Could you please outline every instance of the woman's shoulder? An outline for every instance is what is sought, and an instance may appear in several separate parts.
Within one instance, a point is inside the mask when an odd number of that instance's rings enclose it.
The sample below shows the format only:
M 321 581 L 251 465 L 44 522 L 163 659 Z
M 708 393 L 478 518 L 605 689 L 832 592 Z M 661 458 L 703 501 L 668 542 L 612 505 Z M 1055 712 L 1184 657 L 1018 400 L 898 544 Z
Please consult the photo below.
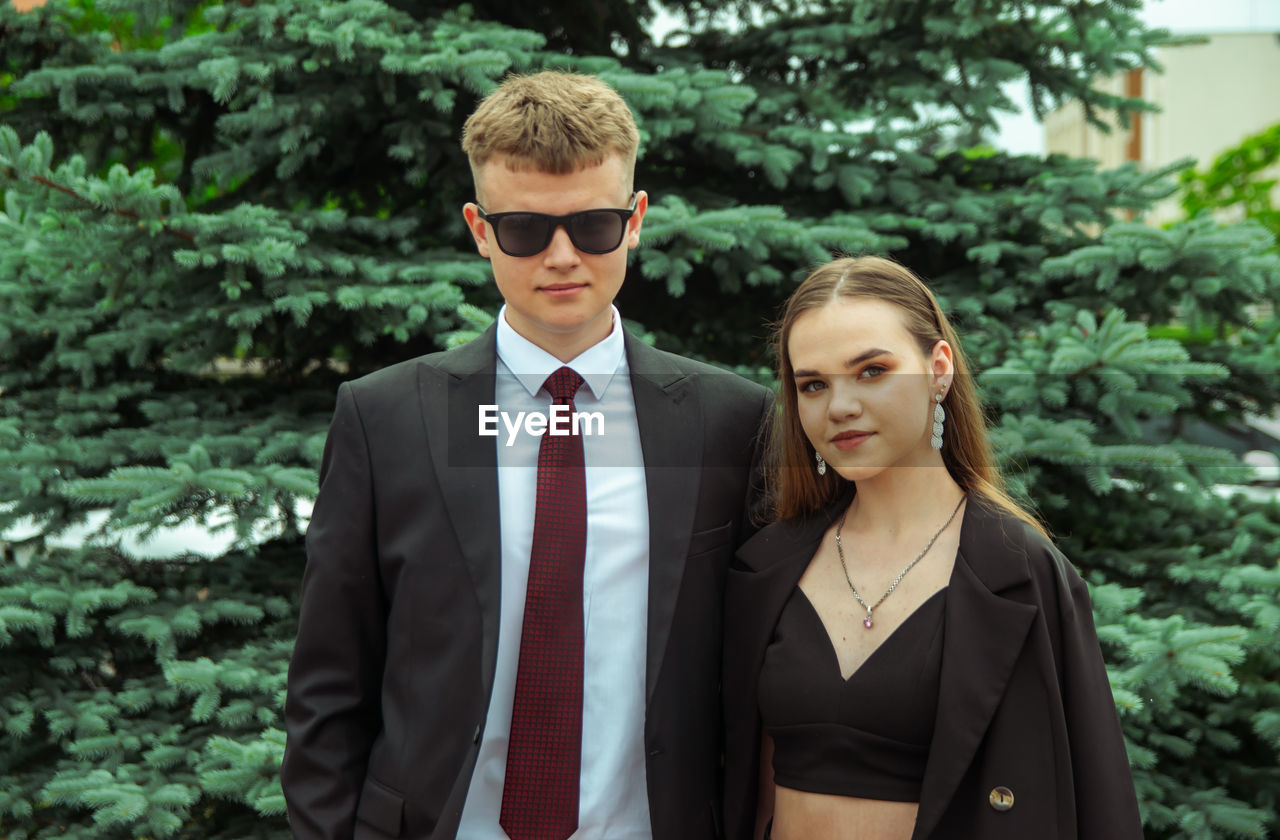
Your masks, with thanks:
M 853 495 L 852 487 L 846 487 L 813 510 L 801 515 L 787 518 L 776 518 L 764 525 L 738 548 L 738 558 L 754 568 L 760 565 L 749 560 L 767 560 L 782 554 L 789 554 L 803 546 L 815 547 L 842 511 L 848 507 Z
M 974 511 L 972 526 L 974 533 L 962 535 L 962 551 L 968 549 L 968 554 L 1004 565 L 1012 563 L 1025 566 L 1025 570 L 1032 578 L 1068 589 L 1084 583 L 1075 567 L 1045 532 L 1014 512 L 992 501 L 984 499 L 973 499 Z
M 737 561 L 751 570 L 761 570 L 772 565 L 780 559 L 808 549 L 811 555 L 830 524 L 830 520 L 821 513 L 810 516 L 778 520 L 765 525 L 741 545 L 736 552 Z

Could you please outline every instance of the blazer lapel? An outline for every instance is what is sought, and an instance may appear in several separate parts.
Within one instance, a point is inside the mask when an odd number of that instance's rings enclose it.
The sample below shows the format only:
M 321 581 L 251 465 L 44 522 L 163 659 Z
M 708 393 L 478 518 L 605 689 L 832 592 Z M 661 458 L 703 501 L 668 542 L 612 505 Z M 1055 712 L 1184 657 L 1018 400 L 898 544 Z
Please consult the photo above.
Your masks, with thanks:
M 730 837 L 746 834 L 754 820 L 760 761 L 758 749 L 761 727 L 757 688 L 758 676 L 779 616 L 813 557 L 836 514 L 848 504 L 851 493 L 843 493 L 825 509 L 805 518 L 776 522 L 761 529 L 737 550 L 736 561 L 729 567 L 725 598 L 726 640 L 723 655 L 723 700 L 726 721 L 725 814 Z
M 1035 606 L 1010 600 L 997 593 L 1025 584 L 1031 580 L 1025 562 L 1010 554 L 1008 546 L 1015 542 L 1005 536 L 1001 515 L 987 509 L 972 496 L 966 508 L 958 553 L 948 589 L 938 707 L 934 735 L 922 785 L 917 821 L 912 840 L 928 838 L 947 808 L 960 781 L 968 769 L 1002 697 L 1037 610 Z
M 496 327 L 491 327 L 478 338 L 438 359 L 437 367 L 447 375 L 443 378 L 430 376 L 430 368 L 424 365 L 419 374 L 420 397 L 437 482 L 474 585 L 482 615 L 482 669 L 484 697 L 489 697 L 495 672 L 500 608 L 500 584 L 501 556 L 496 451 L 494 439 L 477 435 L 478 405 L 495 403 Z
M 734 616 L 750 616 L 750 621 L 734 627 L 736 641 L 726 652 L 726 657 L 746 657 L 745 661 L 734 663 L 734 673 L 757 675 L 781 612 L 818 548 L 837 511 L 848 504 L 848 494 L 842 494 L 840 504 L 807 518 L 774 524 L 758 532 L 740 548 L 737 556 L 747 570 L 731 570 Z M 748 693 L 755 699 L 754 689 Z
M 627 333 L 625 342 L 645 472 L 649 525 L 648 637 L 646 667 L 646 699 L 652 698 L 670 631 L 682 579 L 697 503 L 702 446 L 702 411 L 694 378 L 676 368 L 661 354 Z

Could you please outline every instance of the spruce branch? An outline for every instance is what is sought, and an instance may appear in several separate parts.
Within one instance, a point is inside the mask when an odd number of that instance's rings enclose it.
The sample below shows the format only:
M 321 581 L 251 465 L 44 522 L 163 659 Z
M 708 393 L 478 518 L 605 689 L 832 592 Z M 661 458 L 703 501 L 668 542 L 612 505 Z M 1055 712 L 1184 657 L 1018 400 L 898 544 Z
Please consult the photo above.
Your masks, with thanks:
M 66 194 L 88 206 L 98 208 L 99 204 L 67 187 L 59 184 L 43 176 L 33 175 L 28 178 L 34 182 Z M 188 242 L 194 242 L 196 238 L 192 234 L 163 224 L 160 229 L 164 232 L 182 239 Z M 131 210 L 116 208 L 108 208 L 111 213 L 123 217 L 138 220 L 143 219 L 139 214 Z M 161 216 L 158 221 L 164 222 L 166 217 Z M 113 296 L 118 296 L 120 290 L 118 288 Z M 8 173 L 12 178 L 12 172 Z

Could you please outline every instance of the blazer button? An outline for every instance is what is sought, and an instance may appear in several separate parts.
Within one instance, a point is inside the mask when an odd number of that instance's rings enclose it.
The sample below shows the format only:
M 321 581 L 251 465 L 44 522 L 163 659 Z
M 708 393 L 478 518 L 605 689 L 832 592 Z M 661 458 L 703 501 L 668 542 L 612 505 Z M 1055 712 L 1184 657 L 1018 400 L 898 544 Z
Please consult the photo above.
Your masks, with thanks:
M 989 794 L 989 804 L 995 810 L 1001 812 L 1009 811 L 1013 807 L 1014 801 L 1014 795 L 1010 788 L 1003 786 L 999 786 L 992 789 Z
M 481 729 L 481 725 L 477 725 L 474 731 L 473 736 L 473 743 L 477 744 L 480 742 L 482 727 Z

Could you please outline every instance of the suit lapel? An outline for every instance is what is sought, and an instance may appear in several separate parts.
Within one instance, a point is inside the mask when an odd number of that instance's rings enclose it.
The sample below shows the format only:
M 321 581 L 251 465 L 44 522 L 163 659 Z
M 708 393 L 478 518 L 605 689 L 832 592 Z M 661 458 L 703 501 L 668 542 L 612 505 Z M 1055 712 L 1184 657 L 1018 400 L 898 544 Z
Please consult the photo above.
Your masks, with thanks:
M 948 589 L 939 696 L 934 735 L 922 785 L 917 821 L 912 840 L 926 839 L 935 828 L 972 761 L 1006 688 L 1038 608 L 1001 597 L 998 593 L 1030 581 L 1025 561 L 1011 554 L 1012 537 L 1006 535 L 1002 518 L 971 497 L 966 507 L 959 550 Z
M 627 333 L 625 341 L 644 465 L 649 524 L 648 636 L 646 666 L 646 699 L 652 697 L 665 652 L 685 567 L 685 560 L 697 506 L 703 427 L 699 395 L 694 378 L 674 367 L 664 356 Z
M 486 699 L 491 691 L 496 662 L 500 600 L 501 550 L 495 439 L 477 435 L 477 406 L 495 403 L 496 327 L 491 327 L 480 337 L 438 359 L 437 367 L 447 375 L 443 378 L 430 376 L 430 369 L 424 366 L 419 375 L 422 412 L 428 431 L 427 437 L 442 497 L 474 585 L 482 616 L 482 688 Z

